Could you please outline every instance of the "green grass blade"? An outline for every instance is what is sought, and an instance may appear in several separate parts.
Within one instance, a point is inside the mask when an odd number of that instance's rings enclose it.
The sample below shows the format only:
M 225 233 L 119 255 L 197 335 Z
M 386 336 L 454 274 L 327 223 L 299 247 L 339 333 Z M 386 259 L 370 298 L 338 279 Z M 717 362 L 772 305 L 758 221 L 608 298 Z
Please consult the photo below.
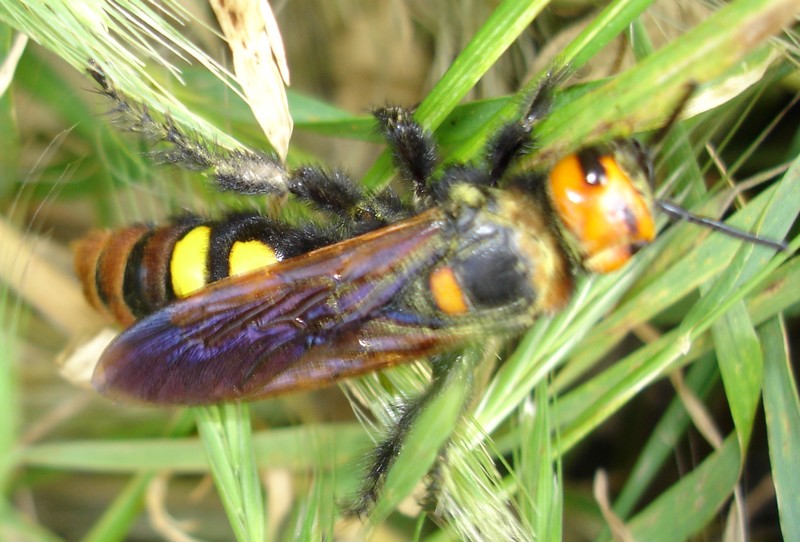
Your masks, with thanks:
M 568 44 L 554 62 L 552 69 L 566 74 L 573 73 L 583 66 L 592 56 L 604 48 L 618 35 L 622 32 L 651 4 L 653 0 L 618 0 L 611 3 L 589 22 L 577 37 Z M 536 77 L 518 93 L 520 100 L 508 100 L 502 108 L 478 129 L 474 131 L 473 136 L 452 153 L 449 159 L 456 162 L 470 160 L 482 151 L 487 141 L 503 123 L 508 122 L 519 116 L 521 103 L 527 102 L 531 94 L 538 86 L 540 79 Z M 555 109 L 561 108 L 560 103 Z
M 503 0 L 438 82 L 418 107 L 414 115 L 416 120 L 429 130 L 435 130 L 475 84 L 520 34 L 534 19 L 547 4 L 548 0 Z M 385 151 L 361 181 L 365 186 L 374 187 L 383 185 L 394 175 L 389 153 Z
M 19 453 L 19 461 L 25 465 L 59 469 L 72 469 L 87 472 L 134 472 L 143 468 L 173 471 L 183 473 L 203 473 L 207 471 L 207 461 L 200 441 L 195 438 L 152 438 L 137 440 L 65 441 L 30 445 Z M 333 460 L 335 465 L 346 465 L 354 460 L 367 445 L 369 440 L 363 433 L 363 429 L 356 423 L 342 424 L 310 425 L 274 429 L 258 432 L 253 436 L 253 448 L 259 462 L 273 466 L 295 470 L 304 470 L 312 468 L 317 458 L 309 442 L 313 442 L 315 448 L 337 450 Z
M 544 382 L 537 387 L 534 400 L 523 405 L 520 414 L 520 437 L 529 439 L 522 442 L 519 448 L 519 463 L 515 471 L 521 477 L 519 481 L 521 496 L 517 499 L 520 503 L 520 512 L 524 515 L 539 539 L 554 542 L 562 539 L 563 529 L 561 521 L 564 511 L 563 494 L 564 490 L 560 460 L 553 461 L 552 438 L 552 419 L 547 386 Z
M 747 451 L 760 397 L 763 375 L 763 358 L 760 343 L 743 301 L 739 301 L 712 326 L 712 334 L 718 357 L 723 383 L 739 441 L 740 449 Z
M 720 508 L 728 499 L 735 485 L 738 481 L 741 457 L 737 441 L 733 436 L 725 440 L 724 446 L 709 457 L 700 465 L 665 492 L 643 511 L 626 524 L 634 540 L 646 540 L 650 542 L 675 542 L 687 539 L 701 530 L 716 515 Z
M 17 434 L 20 421 L 19 398 L 17 391 L 19 387 L 15 366 L 18 352 L 15 334 L 16 322 L 8 322 L 6 316 L 13 312 L 8 306 L 10 302 L 5 285 L 0 283 L 0 494 L 5 494 L 13 469 L 17 466 L 14 459 L 15 455 L 13 451 L 16 445 Z M 0 253 L 0 259 L 8 256 Z
M 189 39 L 178 27 L 193 18 L 188 11 L 172 0 L 168 0 L 157 7 L 141 1 L 113 2 L 101 1 L 89 4 L 67 0 L 56 0 L 45 3 L 34 1 L 0 2 L 0 21 L 26 34 L 39 44 L 53 52 L 80 71 L 84 72 L 90 59 L 97 61 L 125 94 L 135 96 L 152 110 L 170 114 L 179 123 L 211 140 L 230 147 L 237 147 L 237 142 L 227 134 L 193 113 L 146 70 L 144 58 L 163 67 L 180 80 L 180 71 L 164 51 L 170 51 L 184 58 L 196 61 L 233 89 L 232 75 Z
M 699 25 L 601 87 L 554 111 L 537 126 L 536 133 L 541 150 L 531 157 L 534 165 L 549 161 L 591 141 L 606 140 L 612 137 L 628 137 L 635 132 L 659 127 L 670 115 L 690 84 L 707 83 L 723 75 L 754 50 L 758 43 L 773 35 L 796 13 L 797 7 L 793 0 L 738 0 L 723 7 Z
M 110 542 L 127 539 L 132 526 L 142 510 L 146 492 L 150 482 L 158 475 L 155 470 L 140 472 L 131 478 L 124 488 L 110 504 L 83 539 L 84 542 Z M 180 414 L 174 423 L 165 431 L 166 435 L 174 437 L 182 436 L 194 429 L 194 421 L 187 411 Z M 81 450 L 83 461 L 92 463 L 97 456 L 94 450 Z M 164 449 L 153 449 L 149 453 L 154 456 L 160 456 L 164 453 Z M 60 457 L 58 450 L 53 450 L 51 456 Z M 141 466 L 140 468 L 131 471 L 141 471 Z
M 797 512 L 800 508 L 800 435 L 800 401 L 798 397 L 797 376 L 793 371 L 787 341 L 787 332 L 780 318 L 774 318 L 762 326 L 759 330 L 763 341 L 765 362 L 763 393 L 773 482 L 775 486 L 783 540 L 800 540 L 800 517 Z
M 687 427 L 692 423 L 681 398 L 675 397 L 657 425 L 653 429 L 651 435 L 641 452 L 629 474 L 625 485 L 614 503 L 614 511 L 620 518 L 627 518 L 637 505 L 644 494 L 648 491 L 663 465 L 674 453 L 676 445 L 685 434 Z M 717 364 L 711 359 L 707 358 L 692 365 L 685 379 L 686 387 L 699 399 L 706 397 L 718 380 Z
M 473 364 L 460 362 L 450 369 L 446 377 L 447 383 L 437 395 L 431 399 L 415 422 L 403 444 L 403 448 L 386 476 L 382 493 L 370 516 L 372 523 L 382 523 L 401 501 L 409 495 L 431 469 L 439 456 L 443 446 L 448 442 L 462 412 L 471 383 L 468 372 Z
M 263 540 L 266 523 L 264 512 L 262 492 L 253 450 L 249 411 L 249 406 L 240 404 L 227 404 L 219 406 L 196 408 L 197 425 L 217 488 L 237 540 L 253 542 Z
M 106 542 L 125 541 L 129 536 L 131 527 L 144 507 L 144 499 L 148 486 L 156 476 L 156 472 L 151 471 L 134 476 L 125 487 L 105 510 L 102 516 L 81 541 L 86 542 Z

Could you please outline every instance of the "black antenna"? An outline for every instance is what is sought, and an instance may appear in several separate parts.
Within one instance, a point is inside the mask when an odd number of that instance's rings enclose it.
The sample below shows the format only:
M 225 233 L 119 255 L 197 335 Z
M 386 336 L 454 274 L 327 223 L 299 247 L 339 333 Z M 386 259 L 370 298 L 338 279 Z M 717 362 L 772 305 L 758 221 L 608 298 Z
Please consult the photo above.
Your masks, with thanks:
M 760 245 L 784 252 L 787 248 L 786 242 L 779 242 L 763 238 L 727 225 L 720 221 L 693 213 L 672 202 L 664 200 L 656 200 L 655 205 L 670 218 L 703 226 L 715 231 L 721 232 L 733 238 Z M 650 138 L 649 146 L 657 146 L 662 142 L 680 117 L 698 86 L 696 82 L 689 82 L 666 123 Z
M 677 102 L 665 124 L 663 124 L 659 130 L 652 135 L 647 143 L 648 147 L 656 147 L 660 145 L 677 122 L 685 110 L 688 103 L 698 87 L 697 82 L 688 82 L 680 98 Z
M 660 210 L 671 218 L 687 222 L 704 226 L 714 231 L 722 232 L 731 237 L 752 243 L 764 246 L 780 251 L 784 251 L 788 248 L 786 242 L 780 242 L 762 238 L 755 235 L 730 226 L 720 221 L 694 214 L 674 203 L 663 200 L 656 200 L 656 204 Z

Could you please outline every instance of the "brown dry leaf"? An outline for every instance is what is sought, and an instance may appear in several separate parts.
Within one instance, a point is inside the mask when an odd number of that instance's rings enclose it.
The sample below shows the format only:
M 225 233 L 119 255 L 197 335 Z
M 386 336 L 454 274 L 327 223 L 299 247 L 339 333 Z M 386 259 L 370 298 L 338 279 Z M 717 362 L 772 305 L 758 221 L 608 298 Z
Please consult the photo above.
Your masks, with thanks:
M 211 5 L 232 51 L 235 73 L 253 113 L 272 146 L 283 160 L 286 155 L 293 125 L 289 111 L 285 88 L 289 83 L 289 73 L 280 32 L 270 6 L 266 0 L 211 0 Z

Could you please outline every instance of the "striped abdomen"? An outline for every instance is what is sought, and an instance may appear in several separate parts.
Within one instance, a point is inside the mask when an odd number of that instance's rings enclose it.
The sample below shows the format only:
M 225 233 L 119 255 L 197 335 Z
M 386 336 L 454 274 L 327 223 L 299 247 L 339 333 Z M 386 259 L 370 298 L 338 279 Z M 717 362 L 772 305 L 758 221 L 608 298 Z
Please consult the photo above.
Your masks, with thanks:
M 238 214 L 219 221 L 204 221 L 197 217 L 187 217 L 163 226 L 138 225 L 115 231 L 94 231 L 76 243 L 74 259 L 77 274 L 82 282 L 85 296 L 93 306 L 125 326 L 161 308 L 173 300 L 184 297 L 210 283 L 232 275 L 241 274 L 309 251 L 333 242 L 315 228 L 293 228 L 283 223 L 254 214 Z

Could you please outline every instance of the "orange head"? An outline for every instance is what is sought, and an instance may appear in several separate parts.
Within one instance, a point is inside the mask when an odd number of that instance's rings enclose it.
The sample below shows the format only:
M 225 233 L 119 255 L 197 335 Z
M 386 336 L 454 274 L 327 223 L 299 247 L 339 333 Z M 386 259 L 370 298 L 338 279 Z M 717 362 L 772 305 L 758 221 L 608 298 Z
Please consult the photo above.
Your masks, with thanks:
M 598 273 L 611 272 L 624 265 L 636 250 L 654 239 L 656 232 L 653 214 L 652 169 L 650 159 L 635 142 L 618 142 L 606 147 L 589 147 L 561 159 L 549 173 L 548 187 L 553 207 L 586 269 Z

